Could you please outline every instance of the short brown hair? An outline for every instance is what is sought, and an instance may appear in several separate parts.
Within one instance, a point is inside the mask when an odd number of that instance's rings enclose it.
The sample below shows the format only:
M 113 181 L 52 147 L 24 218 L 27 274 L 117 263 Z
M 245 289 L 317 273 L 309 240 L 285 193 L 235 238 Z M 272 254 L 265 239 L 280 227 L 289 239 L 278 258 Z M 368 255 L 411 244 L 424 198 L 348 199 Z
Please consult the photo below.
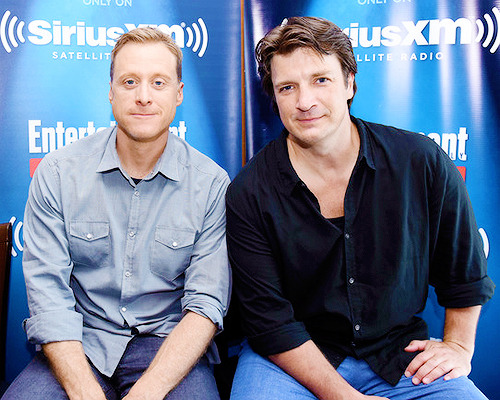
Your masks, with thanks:
M 124 45 L 128 43 L 143 43 L 154 42 L 164 43 L 176 58 L 177 62 L 176 69 L 178 80 L 181 81 L 182 77 L 182 53 L 179 47 L 171 36 L 156 28 L 148 27 L 140 27 L 123 34 L 118 39 L 111 53 L 111 58 L 110 75 L 111 81 L 113 81 L 114 67 L 114 62 L 117 54 Z
M 258 64 L 258 71 L 261 78 L 263 89 L 272 99 L 274 111 L 278 112 L 274 93 L 271 72 L 271 60 L 275 54 L 288 54 L 299 48 L 308 48 L 321 55 L 336 55 L 339 59 L 346 83 L 350 74 L 356 75 L 357 71 L 357 66 L 353 51 L 352 44 L 348 36 L 336 25 L 326 19 L 314 17 L 291 17 L 270 31 L 259 42 L 256 47 L 255 53 Z M 353 85 L 353 97 L 357 89 L 355 79 Z M 350 109 L 353 98 L 350 98 L 347 103 Z

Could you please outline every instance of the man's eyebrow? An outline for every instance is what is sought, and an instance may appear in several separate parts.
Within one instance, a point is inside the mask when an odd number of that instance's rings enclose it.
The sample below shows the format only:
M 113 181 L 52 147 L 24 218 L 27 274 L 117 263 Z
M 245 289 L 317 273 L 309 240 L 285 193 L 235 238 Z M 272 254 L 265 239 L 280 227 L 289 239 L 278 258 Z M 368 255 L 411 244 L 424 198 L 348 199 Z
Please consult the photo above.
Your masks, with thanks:
M 333 74 L 332 73 L 329 69 L 325 69 L 312 73 L 311 76 L 312 78 L 316 78 L 320 76 L 330 76 Z M 288 80 L 279 81 L 274 84 L 274 87 L 277 87 L 289 84 L 291 84 L 295 83 L 295 80 L 291 79 L 286 79 Z
M 274 87 L 278 87 L 280 86 L 287 85 L 295 83 L 294 80 L 284 80 L 282 81 L 276 82 L 274 85 Z
M 135 73 L 129 72 L 125 72 L 116 77 L 117 80 L 121 80 L 127 77 L 137 78 L 139 76 Z
M 312 74 L 311 76 L 314 77 L 329 75 L 333 75 L 332 74 L 331 70 L 327 69 L 323 70 L 321 70 Z
M 160 72 L 154 74 L 153 75 L 152 73 L 151 78 L 148 77 L 148 79 L 153 79 L 161 78 L 167 81 L 173 81 L 177 79 L 177 76 L 173 77 L 167 74 Z M 120 80 L 126 78 L 136 78 L 141 79 L 141 78 L 140 74 L 133 72 L 125 72 L 116 77 L 115 75 L 115 79 Z

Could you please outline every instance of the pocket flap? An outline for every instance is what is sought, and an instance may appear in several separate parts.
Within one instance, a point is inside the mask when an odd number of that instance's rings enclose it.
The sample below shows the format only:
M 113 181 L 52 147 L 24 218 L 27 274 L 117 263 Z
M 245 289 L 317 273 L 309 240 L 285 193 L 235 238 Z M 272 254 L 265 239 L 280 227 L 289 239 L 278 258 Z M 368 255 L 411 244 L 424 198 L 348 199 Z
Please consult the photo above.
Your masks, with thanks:
M 70 221 L 70 235 L 87 241 L 91 241 L 99 239 L 105 237 L 109 235 L 109 222 L 82 221 Z
M 161 226 L 157 226 L 155 233 L 155 240 L 164 245 L 172 249 L 178 249 L 194 245 L 195 235 L 195 231 L 187 229 L 181 229 Z

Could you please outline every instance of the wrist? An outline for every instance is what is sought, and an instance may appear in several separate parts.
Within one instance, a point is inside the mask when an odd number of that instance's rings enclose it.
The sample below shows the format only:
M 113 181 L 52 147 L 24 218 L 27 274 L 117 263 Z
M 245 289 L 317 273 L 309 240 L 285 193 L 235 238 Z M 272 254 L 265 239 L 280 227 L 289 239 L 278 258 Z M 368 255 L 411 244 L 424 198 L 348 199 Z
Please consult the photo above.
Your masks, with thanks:
M 168 383 L 164 377 L 153 376 L 154 374 L 150 371 L 146 371 L 136 382 L 132 387 L 129 393 L 131 397 L 137 396 L 138 399 L 157 400 L 163 400 L 167 394 L 169 394 L 174 388 L 174 386 Z
M 443 342 L 460 350 L 469 354 L 469 355 L 471 359 L 474 352 L 474 343 L 468 343 L 457 339 L 451 338 L 445 338 L 447 337 L 443 338 Z

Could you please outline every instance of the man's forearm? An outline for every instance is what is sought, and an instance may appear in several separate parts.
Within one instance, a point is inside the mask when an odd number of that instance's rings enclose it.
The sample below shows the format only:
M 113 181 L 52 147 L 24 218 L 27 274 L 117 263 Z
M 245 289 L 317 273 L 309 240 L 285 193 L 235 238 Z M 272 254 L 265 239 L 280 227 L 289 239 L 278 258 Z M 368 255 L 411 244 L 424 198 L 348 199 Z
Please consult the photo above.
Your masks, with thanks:
M 48 359 L 52 370 L 57 379 L 67 394 L 70 400 L 77 399 L 101 399 L 105 400 L 105 396 L 86 358 L 81 342 L 77 341 L 63 341 L 59 342 L 54 342 L 42 345 L 44 353 Z
M 474 307 L 460 308 L 447 308 L 446 312 L 443 342 L 452 342 L 459 345 L 470 353 L 472 359 L 473 354 L 477 325 L 481 309 L 481 306 L 472 306 Z
M 193 312 L 188 312 L 174 329 L 168 336 L 158 351 L 150 366 L 132 388 L 125 399 L 162 399 L 177 386 L 196 364 L 203 355 L 216 332 L 216 328 L 212 321 Z
M 300 346 L 291 350 L 281 353 L 269 356 L 269 359 L 307 388 L 321 400 L 354 399 L 360 399 L 365 397 L 346 382 L 325 357 L 313 341 L 309 340 Z

